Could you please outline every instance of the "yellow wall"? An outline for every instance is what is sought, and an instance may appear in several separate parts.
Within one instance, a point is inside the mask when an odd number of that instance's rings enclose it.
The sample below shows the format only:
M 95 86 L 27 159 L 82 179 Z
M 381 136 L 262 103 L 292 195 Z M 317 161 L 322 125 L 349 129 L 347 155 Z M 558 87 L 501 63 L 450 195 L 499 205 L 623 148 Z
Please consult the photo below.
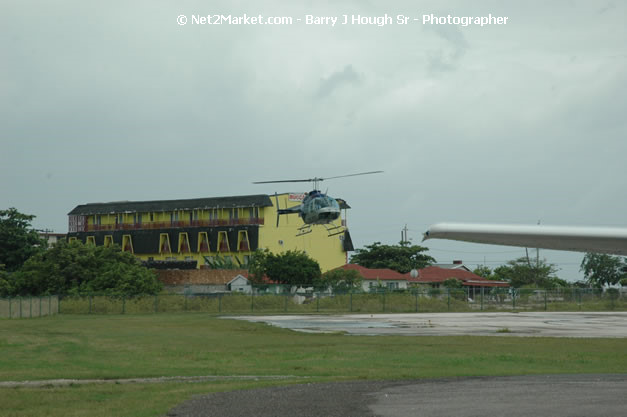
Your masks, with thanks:
M 301 236 L 297 236 L 299 227 L 304 225 L 303 221 L 297 214 L 281 215 L 278 229 L 276 225 L 276 204 L 274 196 L 270 196 L 274 207 L 264 207 L 264 225 L 260 226 L 259 241 L 259 248 L 266 248 L 275 253 L 280 253 L 289 250 L 299 250 L 304 252 L 319 263 L 322 273 L 346 264 L 346 254 L 343 249 L 343 234 L 329 237 L 326 228 L 321 225 L 311 225 L 312 232 Z M 280 194 L 278 198 L 280 208 L 293 207 L 300 203 L 288 201 L 288 194 Z M 339 226 L 342 220 L 338 219 L 334 224 Z M 279 241 L 283 242 L 282 246 Z

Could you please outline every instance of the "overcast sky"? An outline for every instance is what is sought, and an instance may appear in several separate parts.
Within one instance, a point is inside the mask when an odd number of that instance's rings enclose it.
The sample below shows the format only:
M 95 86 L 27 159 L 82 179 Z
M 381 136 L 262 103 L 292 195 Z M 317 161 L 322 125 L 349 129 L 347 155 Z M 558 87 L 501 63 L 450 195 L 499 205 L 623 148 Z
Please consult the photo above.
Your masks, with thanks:
M 430 224 L 443 221 L 570 225 L 627 226 L 627 52 L 626 3 L 621 1 L 346 1 L 158 1 L 60 2 L 3 0 L 0 6 L 0 208 L 12 207 L 37 216 L 33 226 L 67 232 L 67 213 L 79 204 L 104 201 L 174 199 L 308 190 L 308 185 L 251 185 L 252 181 L 333 176 L 380 169 L 386 173 L 324 182 L 330 195 L 344 198 L 352 207 L 347 216 L 353 240 L 358 247 L 377 241 L 396 244 L 405 223 L 415 243 Z M 439 262 L 462 259 L 472 265 L 486 261 L 490 267 L 525 254 L 524 249 L 433 240 L 425 243 Z M 220 14 L 238 16 L 292 16 L 293 25 L 200 25 L 192 23 L 192 15 Z M 422 15 L 483 16 L 508 16 L 507 25 L 471 26 L 422 24 Z M 541 255 L 561 268 L 560 277 L 577 280 L 581 254 L 542 250 Z M 410 16 L 408 25 L 342 25 L 343 15 L 378 16 Z M 335 26 L 305 24 L 306 15 L 339 17 Z M 186 25 L 176 23 L 179 15 L 189 18 Z

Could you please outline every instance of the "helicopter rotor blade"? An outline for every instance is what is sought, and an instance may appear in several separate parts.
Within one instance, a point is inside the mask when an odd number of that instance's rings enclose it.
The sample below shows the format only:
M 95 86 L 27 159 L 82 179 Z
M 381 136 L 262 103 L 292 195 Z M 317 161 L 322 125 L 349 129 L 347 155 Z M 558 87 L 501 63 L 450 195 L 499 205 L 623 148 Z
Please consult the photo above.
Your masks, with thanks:
M 263 181 L 253 182 L 253 184 L 281 183 L 305 182 L 319 182 L 330 179 L 334 179 L 339 178 L 356 176 L 372 174 L 381 173 L 385 171 L 372 171 L 368 172 L 364 172 L 352 174 L 322 178 L 298 179 L 281 180 L 269 181 Z
M 319 178 L 320 181 L 324 180 L 347 177 L 363 175 L 374 174 L 378 173 L 382 173 L 385 171 L 369 171 L 371 172 L 366 172 L 351 174 L 338 176 L 323 178 Z
M 316 179 L 293 179 L 291 180 L 282 180 L 270 181 L 266 181 L 252 182 L 252 184 L 260 184 L 275 183 L 279 183 L 298 182 L 311 182 L 315 180 Z

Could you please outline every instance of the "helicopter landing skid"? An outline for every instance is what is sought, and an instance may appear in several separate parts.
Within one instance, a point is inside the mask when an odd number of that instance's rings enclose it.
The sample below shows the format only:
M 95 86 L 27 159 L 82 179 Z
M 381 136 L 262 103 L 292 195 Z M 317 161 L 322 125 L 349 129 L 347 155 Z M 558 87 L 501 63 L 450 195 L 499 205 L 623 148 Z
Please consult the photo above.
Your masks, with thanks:
M 328 233 L 328 237 L 339 235 L 345 232 L 345 228 L 343 226 L 339 226 L 327 227 L 326 223 L 324 226 Z
M 310 224 L 305 224 L 307 225 L 302 226 L 297 229 L 297 232 L 296 237 L 298 237 L 312 232 L 312 228 Z

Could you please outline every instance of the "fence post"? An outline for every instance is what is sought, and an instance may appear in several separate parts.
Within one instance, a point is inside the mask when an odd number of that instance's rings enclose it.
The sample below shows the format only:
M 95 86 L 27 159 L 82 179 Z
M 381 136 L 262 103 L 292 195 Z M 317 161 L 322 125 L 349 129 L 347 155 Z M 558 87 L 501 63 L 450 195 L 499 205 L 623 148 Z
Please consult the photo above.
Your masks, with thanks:
M 43 316 L 42 315 L 42 298 L 40 295 L 39 300 L 39 317 Z
M 351 289 L 349 294 L 350 296 L 350 311 L 352 314 L 353 309 L 352 296 L 353 294 Z
M 89 303 L 89 307 L 88 314 L 91 314 L 92 312 L 92 297 L 91 293 L 88 297 Z
M 9 319 L 13 318 L 12 317 L 12 298 L 9 297 Z
M 417 314 L 418 310 L 418 290 L 416 290 L 415 293 L 415 311 Z
M 33 302 L 32 304 L 33 299 L 32 295 L 28 298 L 30 298 L 30 303 L 29 314 L 29 318 L 32 318 L 33 317 L 32 310 L 32 306 Z
M 287 292 L 284 296 L 284 311 L 287 312 L 288 302 L 288 296 Z
M 154 312 L 157 313 L 158 311 L 158 295 L 155 295 L 154 304 Z
M 51 313 L 51 295 L 49 295 L 48 303 L 49 309 L 49 314 L 48 314 L 50 317 Z
M 516 298 L 516 290 L 514 287 L 512 290 L 512 298 L 513 310 L 515 310 L 516 306 L 515 302 Z
M 382 311 L 385 312 L 385 308 L 386 296 L 387 291 L 383 291 L 382 302 Z
M 319 312 L 320 295 L 320 292 L 319 292 L 317 297 L 317 301 L 316 312 Z
M 481 297 L 480 306 L 480 310 L 483 311 L 484 292 L 484 288 L 482 285 L 481 290 L 480 299 Z
M 252 291 L 251 293 L 251 312 L 255 311 L 254 310 L 254 295 Z
M 20 295 L 19 300 L 19 317 L 21 320 L 22 316 L 22 298 Z
M 450 288 L 447 287 L 447 311 L 451 312 L 450 311 Z
M 123 296 L 122 299 L 122 314 L 125 314 L 125 296 Z

